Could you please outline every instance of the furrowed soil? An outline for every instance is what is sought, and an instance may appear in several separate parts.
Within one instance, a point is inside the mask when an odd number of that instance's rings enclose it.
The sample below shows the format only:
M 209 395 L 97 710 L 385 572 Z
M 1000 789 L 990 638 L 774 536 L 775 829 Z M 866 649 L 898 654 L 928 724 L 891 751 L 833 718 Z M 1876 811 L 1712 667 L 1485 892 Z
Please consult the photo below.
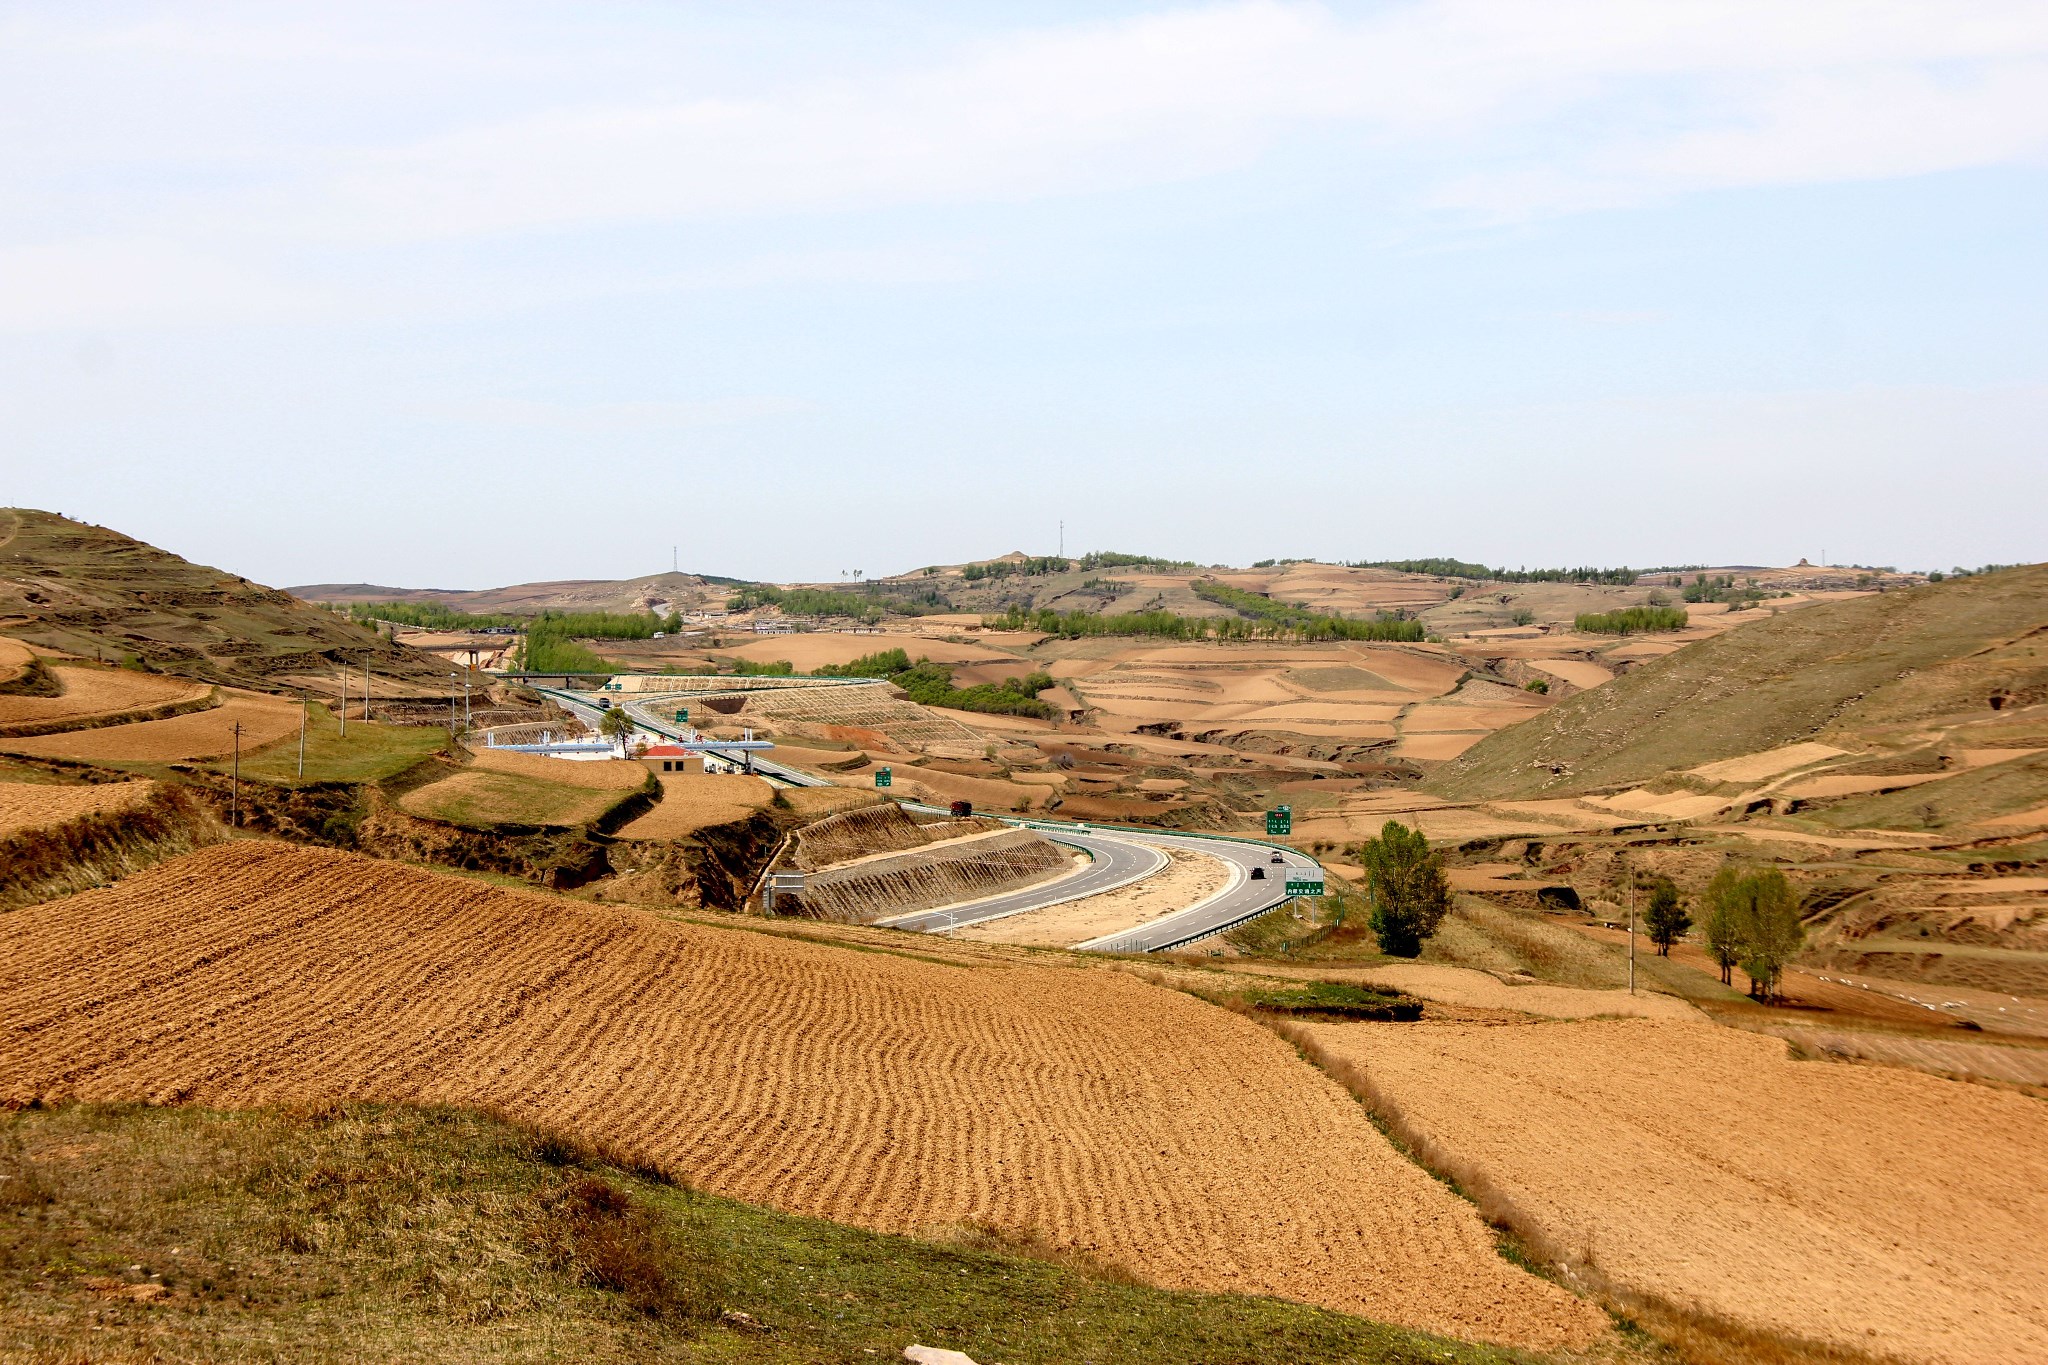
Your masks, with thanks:
M 2048 1106 L 2021 1095 L 1886 1068 L 1790 1060 L 1780 1040 L 1708 1025 L 1629 1020 L 1494 1027 L 1456 1024 L 1311 1026 L 1306 1035 L 1325 1053 L 1362 1071 L 1384 1114 L 1469 1188 L 1491 1188 L 1517 1211 L 1518 1232 L 1620 1287 L 1768 1331 L 1923 1362 L 2048 1360 L 2048 1240 Z
M 230 693 L 224 689 L 221 706 L 170 718 L 20 739 L 0 740 L 0 748 L 26 755 L 93 762 L 163 762 L 228 755 L 235 745 L 234 724 L 242 724 L 241 744 L 244 753 L 297 731 L 302 710 L 296 701 L 250 693 Z
M 9 782 L 0 784 L 0 836 L 60 825 L 84 816 L 109 814 L 133 808 L 145 801 L 157 790 L 157 784 L 149 780 L 80 786 L 64 786 Z
M 58 696 L 0 696 L 0 727 L 39 723 L 74 722 L 204 700 L 210 690 L 208 685 L 128 671 L 92 667 L 55 665 L 48 668 L 62 690 Z
M 1166 1285 L 1279 1295 L 1467 1337 L 1541 1347 L 1588 1342 L 1606 1330 L 1598 1311 L 1502 1260 L 1477 1213 L 1394 1151 L 1351 1098 L 1258 1024 L 1108 968 L 1021 964 L 984 948 L 858 951 L 778 933 L 677 922 L 321 851 L 246 841 L 193 854 L 121 883 L 0 918 L 0 1103 L 77 1097 L 251 1105 L 356 1097 L 484 1105 L 565 1132 L 722 1195 L 891 1232 L 975 1221 L 1082 1250 Z

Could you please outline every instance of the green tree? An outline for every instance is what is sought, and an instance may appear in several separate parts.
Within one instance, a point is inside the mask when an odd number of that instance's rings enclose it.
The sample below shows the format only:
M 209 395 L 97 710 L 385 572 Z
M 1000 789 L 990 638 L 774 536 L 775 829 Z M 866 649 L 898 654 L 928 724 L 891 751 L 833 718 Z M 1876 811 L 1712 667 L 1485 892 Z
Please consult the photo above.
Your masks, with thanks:
M 1433 936 L 1449 908 L 1449 888 L 1439 855 L 1431 851 L 1422 833 L 1389 819 L 1378 836 L 1357 848 L 1358 860 L 1367 873 L 1372 902 L 1370 926 L 1386 955 L 1411 958 L 1419 955 L 1423 940 Z
M 1721 966 L 1723 984 L 1732 984 L 1731 968 L 1739 964 L 1750 981 L 1750 994 L 1766 1001 L 1774 996 L 1784 968 L 1804 945 L 1804 930 L 1799 917 L 1797 893 L 1781 871 L 1773 868 L 1745 870 L 1726 865 L 1709 884 L 1704 897 L 1708 912 L 1705 930 L 1710 951 Z
M 1768 1001 L 1775 996 L 1784 968 L 1804 945 L 1804 931 L 1798 912 L 1798 895 L 1782 872 L 1773 868 L 1754 872 L 1744 879 L 1749 891 L 1741 967 L 1751 981 L 1751 994 Z
M 1742 957 L 1741 872 L 1731 865 L 1722 867 L 1710 882 L 1703 895 L 1706 918 L 1702 926 L 1708 951 L 1719 967 L 1722 985 L 1732 985 L 1732 970 Z
M 1683 937 L 1692 924 L 1676 885 L 1669 878 L 1660 878 L 1653 884 L 1645 916 L 1645 930 L 1657 947 L 1659 955 L 1668 956 L 1671 946 Z
M 622 745 L 635 729 L 634 723 L 619 706 L 604 712 L 598 728 L 603 736 Z

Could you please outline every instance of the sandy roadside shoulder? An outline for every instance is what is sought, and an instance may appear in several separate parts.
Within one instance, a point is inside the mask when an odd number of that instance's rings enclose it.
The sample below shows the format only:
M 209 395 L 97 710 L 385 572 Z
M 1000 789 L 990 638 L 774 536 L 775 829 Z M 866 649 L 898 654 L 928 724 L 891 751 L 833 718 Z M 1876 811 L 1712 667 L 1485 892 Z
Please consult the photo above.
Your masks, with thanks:
M 1229 865 L 1207 854 L 1172 848 L 1166 850 L 1168 866 L 1138 883 L 1078 900 L 959 929 L 957 937 L 1032 946 L 1064 947 L 1142 924 L 1185 908 L 1223 889 L 1230 877 Z

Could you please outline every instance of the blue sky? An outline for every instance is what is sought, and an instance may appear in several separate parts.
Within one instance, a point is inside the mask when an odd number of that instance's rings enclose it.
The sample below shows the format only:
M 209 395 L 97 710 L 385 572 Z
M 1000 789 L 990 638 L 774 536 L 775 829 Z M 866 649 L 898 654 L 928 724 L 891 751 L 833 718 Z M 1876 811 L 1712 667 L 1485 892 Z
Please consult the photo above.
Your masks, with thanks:
M 2040 513 L 2048 464 L 2048 8 L 2035 1 L 1459 0 L 1455 3 L 381 5 L 10 6 L 0 13 L 0 406 L 6 501 L 79 515 L 270 583 L 348 580 L 456 587 L 555 577 L 618 577 L 682 566 L 758 578 L 825 578 L 1024 550 L 1121 548 L 1214 562 L 1449 554 L 1501 564 L 1854 561 L 1924 568 L 2048 557 Z

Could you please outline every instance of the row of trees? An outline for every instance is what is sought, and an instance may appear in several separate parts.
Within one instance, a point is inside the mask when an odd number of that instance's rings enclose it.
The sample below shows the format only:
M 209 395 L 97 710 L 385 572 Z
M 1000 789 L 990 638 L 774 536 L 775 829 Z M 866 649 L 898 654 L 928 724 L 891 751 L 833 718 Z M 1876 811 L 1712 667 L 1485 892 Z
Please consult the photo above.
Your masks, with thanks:
M 1040 576 L 1068 571 L 1075 566 L 1067 558 L 1056 556 L 1040 556 L 1017 561 L 999 561 L 965 565 L 962 569 L 962 578 L 967 581 L 1003 578 L 1013 576 Z
M 1577 614 L 1574 625 L 1580 632 L 1613 634 L 1625 636 L 1636 633 L 1677 630 L 1688 625 L 1688 614 L 1679 606 L 1630 606 L 1606 612 Z
M 1403 572 L 1486 581 L 1519 583 L 1556 582 L 1618 586 L 1634 586 L 1641 572 L 1626 567 L 1614 568 L 1586 566 L 1571 568 L 1505 569 L 1443 557 L 1351 562 L 1348 567 L 1380 568 Z
M 1194 581 L 1191 588 L 1200 598 L 1229 608 L 1264 630 L 1255 630 L 1253 634 L 1284 635 L 1307 641 L 1350 640 L 1385 640 L 1419 642 L 1426 637 L 1422 623 L 1397 613 L 1382 613 L 1367 621 L 1330 613 L 1318 612 L 1304 606 L 1280 602 L 1270 597 L 1207 579 Z

